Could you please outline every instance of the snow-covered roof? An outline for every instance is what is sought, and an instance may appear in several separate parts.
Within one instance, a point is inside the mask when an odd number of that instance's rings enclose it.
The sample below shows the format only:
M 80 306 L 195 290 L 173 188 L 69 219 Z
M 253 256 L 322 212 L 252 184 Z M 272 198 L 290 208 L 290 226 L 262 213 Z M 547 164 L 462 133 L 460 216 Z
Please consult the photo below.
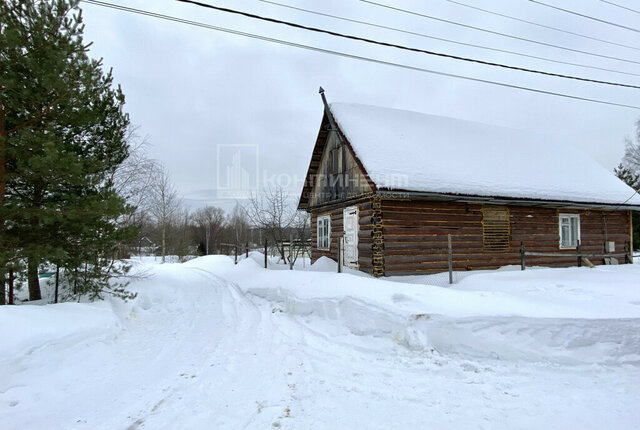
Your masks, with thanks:
M 329 107 L 339 128 L 348 140 L 365 169 L 378 188 L 470 196 L 514 198 L 601 204 L 640 205 L 640 196 L 613 174 L 570 143 L 527 132 L 457 119 L 401 110 L 346 103 L 332 103 Z

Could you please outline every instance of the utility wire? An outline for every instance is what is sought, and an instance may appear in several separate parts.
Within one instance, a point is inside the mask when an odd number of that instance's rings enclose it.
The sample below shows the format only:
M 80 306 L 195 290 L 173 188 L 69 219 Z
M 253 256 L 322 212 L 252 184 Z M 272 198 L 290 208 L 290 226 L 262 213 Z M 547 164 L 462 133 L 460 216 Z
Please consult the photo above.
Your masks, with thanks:
M 360 1 L 381 7 L 402 12 L 405 13 L 423 17 L 429 19 L 471 29 L 517 40 L 524 41 L 540 45 L 588 55 L 630 63 L 636 64 L 640 64 L 640 62 L 632 60 L 595 53 L 571 48 L 522 37 L 512 35 L 474 26 L 461 23 L 421 13 L 368 0 L 360 0 Z
M 274 38 L 212 25 L 147 11 L 97 0 L 79 0 L 85 3 L 167 20 L 189 25 L 251 38 L 269 42 L 347 58 L 406 69 L 420 72 L 466 80 L 537 93 L 556 96 L 565 98 L 633 109 L 640 110 L 640 105 L 630 105 L 602 100 L 543 90 L 535 88 L 520 86 L 497 81 L 486 80 L 467 76 L 448 73 L 397 63 L 341 52 Z
M 417 48 L 355 36 L 324 29 L 302 25 L 292 22 L 262 16 L 247 12 L 216 6 L 198 1 L 194 0 L 176 0 L 176 1 L 195 5 L 201 7 L 220 11 L 273 23 L 286 25 L 295 28 L 306 30 L 338 37 L 346 39 L 359 41 L 376 45 L 395 48 L 403 50 L 457 60 L 513 70 L 561 78 L 621 87 L 640 89 L 640 86 L 616 82 L 599 80 L 538 70 L 508 65 L 449 54 Z
M 268 0 L 257 0 L 265 3 L 308 13 L 340 20 L 369 26 L 430 39 L 437 40 L 460 45 L 520 56 L 550 62 L 592 69 L 633 76 L 640 76 L 640 74 L 588 65 L 558 60 L 502 49 L 452 40 L 422 33 L 410 31 L 360 20 L 348 18 L 289 5 Z
M 616 3 L 610 1 L 604 0 L 599 0 L 603 2 L 614 6 L 620 8 L 636 13 L 640 14 L 640 10 L 633 9 Z
M 633 194 L 623 202 L 621 203 L 617 206 L 613 208 L 613 210 L 617 210 L 621 207 L 623 206 L 633 198 L 636 194 L 640 194 L 637 190 L 634 190 Z
M 471 5 L 454 0 L 445 0 L 445 1 L 465 7 L 484 12 L 490 14 L 502 17 L 536 26 L 568 34 L 617 46 L 623 47 L 640 51 L 640 48 L 606 40 L 570 31 L 557 27 L 547 25 L 512 16 Z M 600 0 L 609 3 L 611 3 L 605 0 Z
M 578 16 L 595 21 L 609 25 L 639 33 L 640 33 L 640 30 L 613 22 L 605 20 L 584 14 L 573 11 L 566 9 L 561 8 L 557 6 L 548 4 L 537 0 L 528 0 L 533 3 L 534 3 L 550 8 L 555 9 L 560 11 Z

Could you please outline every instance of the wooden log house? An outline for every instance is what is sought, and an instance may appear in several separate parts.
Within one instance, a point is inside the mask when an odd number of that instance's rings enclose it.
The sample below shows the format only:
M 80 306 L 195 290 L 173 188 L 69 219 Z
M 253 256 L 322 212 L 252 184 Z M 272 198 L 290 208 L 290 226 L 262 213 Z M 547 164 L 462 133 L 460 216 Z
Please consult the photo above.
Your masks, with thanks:
M 338 244 L 343 265 L 378 276 L 424 274 L 446 271 L 448 267 L 448 234 L 452 238 L 453 270 L 491 269 L 511 264 L 521 264 L 521 244 L 529 252 L 544 254 L 526 258 L 529 265 L 564 266 L 576 265 L 575 250 L 599 256 L 590 258 L 593 264 L 631 260 L 631 210 L 640 210 L 640 198 L 633 190 L 579 150 L 563 142 L 553 142 L 544 137 L 505 128 L 407 111 L 354 104 L 328 103 L 321 88 L 324 111 L 298 207 L 311 213 L 312 262 L 323 256 L 338 260 Z M 616 255 L 617 259 L 606 259 L 605 255 Z

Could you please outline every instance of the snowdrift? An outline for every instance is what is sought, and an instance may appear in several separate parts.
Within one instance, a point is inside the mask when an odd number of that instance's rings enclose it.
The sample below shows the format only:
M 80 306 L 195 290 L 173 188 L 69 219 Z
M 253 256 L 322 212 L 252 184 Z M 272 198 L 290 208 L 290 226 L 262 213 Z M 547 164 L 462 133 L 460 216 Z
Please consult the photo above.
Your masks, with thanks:
M 133 301 L 108 300 L 103 303 L 0 307 L 0 419 L 3 429 L 220 428 L 363 428 L 381 429 L 536 428 L 637 428 L 640 372 L 640 265 L 586 269 L 544 269 L 527 271 L 471 273 L 449 289 L 420 283 L 418 278 L 386 280 L 332 271 L 336 268 L 327 260 L 307 270 L 264 269 L 262 255 L 254 254 L 235 265 L 230 257 L 210 256 L 179 264 L 135 264 L 130 288 L 139 294 Z
M 36 349 L 46 346 L 58 347 L 66 345 L 72 345 L 85 340 L 113 336 L 121 327 L 120 321 L 113 311 L 109 303 L 102 302 L 89 304 L 79 303 L 64 303 L 42 306 L 1 306 L 0 311 L 0 339 L 2 339 L 2 348 L 0 348 L 0 362 L 11 359 L 16 360 L 25 355 L 30 354 Z
M 235 267 L 231 264 L 218 265 L 196 260 L 191 263 L 218 273 L 251 294 L 277 304 L 285 313 L 301 316 L 311 315 L 334 321 L 355 335 L 384 338 L 411 349 L 470 358 L 574 364 L 586 363 L 617 364 L 640 363 L 640 308 L 638 287 L 628 282 L 640 273 L 636 266 L 626 266 L 598 268 L 541 269 L 524 272 L 501 271 L 472 274 L 452 288 L 404 283 L 322 271 L 336 268 L 322 259 L 306 272 L 273 272 L 263 269 L 253 260 L 242 261 Z

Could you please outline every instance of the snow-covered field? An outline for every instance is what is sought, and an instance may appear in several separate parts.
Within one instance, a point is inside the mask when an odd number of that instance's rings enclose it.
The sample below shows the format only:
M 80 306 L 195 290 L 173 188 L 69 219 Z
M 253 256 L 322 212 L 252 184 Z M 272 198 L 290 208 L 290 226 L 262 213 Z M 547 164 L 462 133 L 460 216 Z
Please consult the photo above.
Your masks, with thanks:
M 322 260 L 308 270 L 266 270 L 260 267 L 261 254 L 235 264 L 226 256 L 201 257 L 183 264 L 155 264 L 151 261 L 136 261 L 134 271 L 146 274 L 129 286 L 139 293 L 134 301 L 109 300 L 98 303 L 68 303 L 55 305 L 0 307 L 0 429 L 215 429 L 265 428 L 319 429 L 539 429 L 544 428 L 637 429 L 640 410 L 640 265 L 472 273 L 448 288 L 419 284 L 429 277 L 381 280 L 359 274 L 333 273 L 334 265 Z

